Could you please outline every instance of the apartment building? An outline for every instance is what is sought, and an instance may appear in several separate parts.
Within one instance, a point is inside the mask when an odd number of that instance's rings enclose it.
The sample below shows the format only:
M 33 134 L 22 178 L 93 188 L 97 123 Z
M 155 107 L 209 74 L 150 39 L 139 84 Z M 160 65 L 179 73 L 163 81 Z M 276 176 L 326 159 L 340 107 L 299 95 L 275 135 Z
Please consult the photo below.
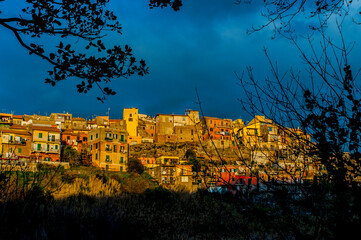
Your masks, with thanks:
M 16 160 L 29 158 L 31 154 L 32 135 L 27 128 L 19 125 L 13 125 L 8 128 L 4 128 L 0 129 L 0 153 L 2 159 L 12 159 Z
M 59 128 L 54 127 L 34 126 L 30 126 L 29 129 L 32 135 L 32 152 L 31 154 L 33 159 L 41 161 L 60 161 L 61 143 L 61 138 L 60 136 L 61 132 Z
M 128 154 L 127 135 L 126 131 L 113 128 L 97 128 L 90 131 L 88 136 L 89 140 L 90 151 L 92 156 L 92 164 L 97 167 L 107 170 L 112 171 L 126 171 L 127 169 Z

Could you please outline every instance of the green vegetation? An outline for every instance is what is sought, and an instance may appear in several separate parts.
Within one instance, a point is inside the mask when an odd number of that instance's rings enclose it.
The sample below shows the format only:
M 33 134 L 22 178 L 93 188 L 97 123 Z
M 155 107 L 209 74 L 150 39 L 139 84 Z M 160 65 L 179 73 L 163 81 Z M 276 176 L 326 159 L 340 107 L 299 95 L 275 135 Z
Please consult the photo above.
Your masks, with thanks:
M 236 194 L 221 194 L 200 190 L 194 193 L 167 190 L 154 183 L 148 174 L 108 172 L 93 168 L 78 166 L 67 170 L 39 165 L 40 172 L 10 171 L 3 171 L 2 174 L 8 174 L 5 179 L 10 179 L 6 186 L 2 181 L 0 208 L 0 239 L 66 239 L 70 236 L 82 239 L 112 239 L 116 236 L 124 237 L 129 236 L 136 239 L 308 239 L 332 239 L 336 236 L 334 230 L 339 211 L 332 208 L 338 199 L 329 194 L 331 186 L 320 182 L 304 186 L 311 197 L 297 199 L 288 184 L 281 186 L 274 192 L 253 192 L 253 198 L 245 198 L 240 191 Z M 344 223 L 345 236 L 353 234 L 357 228 L 361 214 L 361 192 L 357 186 L 350 186 L 346 191 L 353 217 Z

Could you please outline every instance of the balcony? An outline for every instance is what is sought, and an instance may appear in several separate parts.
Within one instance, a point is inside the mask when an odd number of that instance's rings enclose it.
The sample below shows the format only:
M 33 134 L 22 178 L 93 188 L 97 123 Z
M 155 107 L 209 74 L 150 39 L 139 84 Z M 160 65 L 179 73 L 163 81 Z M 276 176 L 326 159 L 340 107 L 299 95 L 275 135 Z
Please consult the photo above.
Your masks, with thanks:
M 13 140 L 8 140 L 8 144 L 22 145 L 26 145 L 26 141 L 24 140 L 19 141 Z
M 54 138 L 48 137 L 48 140 L 46 141 L 51 142 L 60 142 L 60 139 L 58 138 Z

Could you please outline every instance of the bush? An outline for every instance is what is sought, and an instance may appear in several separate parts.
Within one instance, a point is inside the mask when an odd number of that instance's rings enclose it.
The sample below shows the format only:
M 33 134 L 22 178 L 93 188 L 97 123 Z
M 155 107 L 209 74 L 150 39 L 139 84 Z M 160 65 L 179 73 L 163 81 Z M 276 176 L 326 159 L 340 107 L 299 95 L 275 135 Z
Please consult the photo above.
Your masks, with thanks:
M 144 167 L 140 160 L 135 158 L 130 158 L 128 162 L 128 172 L 131 172 L 141 174 L 144 172 Z

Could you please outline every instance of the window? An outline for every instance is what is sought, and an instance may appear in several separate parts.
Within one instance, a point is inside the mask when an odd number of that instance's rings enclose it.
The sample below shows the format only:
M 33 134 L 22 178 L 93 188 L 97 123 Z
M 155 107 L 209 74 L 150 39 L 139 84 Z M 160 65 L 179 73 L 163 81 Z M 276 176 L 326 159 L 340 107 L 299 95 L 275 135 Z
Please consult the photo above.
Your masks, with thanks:
M 96 152 L 95 157 L 96 161 L 98 158 L 98 154 Z
M 120 163 L 124 163 L 124 157 L 122 155 L 120 158 Z
M 20 148 L 18 148 L 18 152 L 19 154 L 22 153 L 22 149 Z
M 95 144 L 95 149 L 98 149 L 98 143 Z
M 115 144 L 113 147 L 113 151 L 116 152 L 117 148 L 117 146 Z
M 98 133 L 96 133 L 95 138 L 98 138 Z
M 256 135 L 258 135 L 258 130 L 256 128 L 254 131 L 255 136 Z
M 41 144 L 37 144 L 37 150 L 41 150 Z
M 221 169 L 221 172 L 225 172 L 225 169 Z
M 67 140 L 69 141 L 70 140 L 70 136 L 67 136 Z
M 55 149 L 57 150 L 58 149 L 58 145 L 55 145 Z
M 106 155 L 106 159 L 105 160 L 106 162 L 110 162 L 111 161 L 109 155 Z
M 39 133 L 38 136 L 40 138 L 42 138 L 42 133 Z
M 119 136 L 121 137 L 120 140 L 120 141 L 124 141 L 124 135 Z
M 273 129 L 271 128 L 273 127 L 270 127 L 268 129 L 270 133 Z
M 123 166 L 120 166 L 120 171 L 123 171 Z
M 93 148 L 93 145 L 90 145 L 90 149 L 92 152 Z
M 181 182 L 188 182 L 188 176 L 182 176 L 181 178 Z
M 111 133 L 106 133 L 106 139 L 110 139 L 112 135 Z
M 47 145 L 47 151 L 49 151 L 49 145 Z
M 106 151 L 110 151 L 110 145 L 108 144 L 106 144 Z
M 90 138 L 90 140 L 93 140 L 93 135 L 91 135 Z
M 117 134 L 114 134 L 113 137 L 115 139 L 117 139 L 118 135 L 117 137 Z

